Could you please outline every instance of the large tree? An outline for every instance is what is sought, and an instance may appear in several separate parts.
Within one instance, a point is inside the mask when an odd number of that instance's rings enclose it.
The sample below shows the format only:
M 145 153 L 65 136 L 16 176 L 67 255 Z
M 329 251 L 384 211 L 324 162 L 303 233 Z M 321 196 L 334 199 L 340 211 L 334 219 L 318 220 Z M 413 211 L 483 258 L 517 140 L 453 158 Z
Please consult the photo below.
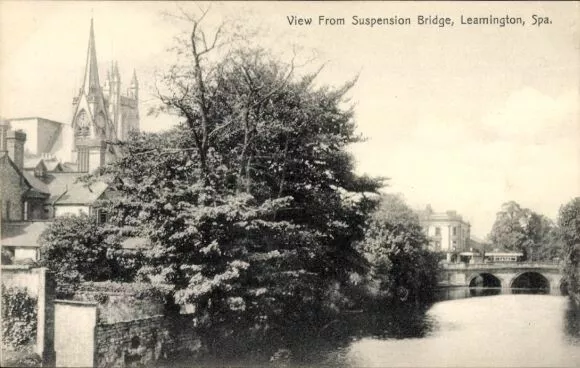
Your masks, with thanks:
M 496 220 L 489 235 L 489 238 L 493 245 L 513 251 L 518 251 L 523 253 L 525 259 L 541 260 L 553 258 L 557 256 L 559 252 L 559 244 L 554 237 L 554 225 L 552 221 L 543 215 L 522 207 L 513 200 L 502 205 L 501 210 L 497 213 Z
M 428 297 L 432 294 L 437 282 L 438 263 L 436 254 L 426 250 L 428 240 L 420 224 L 418 215 L 410 208 L 400 196 L 385 194 L 381 196 L 380 205 L 369 220 L 368 227 L 364 238 L 359 244 L 359 249 L 369 263 L 371 272 L 369 273 L 371 284 L 376 288 L 375 292 L 380 296 L 385 296 L 393 300 L 417 300 Z
M 377 191 L 382 181 L 355 175 L 353 160 L 345 148 L 360 139 L 356 134 L 352 109 L 344 107 L 344 98 L 353 81 L 337 88 L 313 86 L 317 73 L 297 76 L 291 63 L 284 63 L 261 49 L 232 49 L 216 63 L 209 63 L 205 57 L 219 41 L 217 36 L 210 41 L 202 31 L 198 20 L 191 18 L 192 28 L 189 40 L 189 64 L 170 68 L 160 95 L 166 109 L 179 117 L 183 124 L 166 133 L 136 135 L 123 145 L 124 157 L 106 168 L 102 174 L 110 176 L 112 189 L 120 194 L 106 203 L 119 232 L 149 237 L 154 247 L 147 253 L 148 265 L 140 270 L 140 277 L 151 282 L 172 283 L 175 287 L 175 299 L 179 304 L 195 303 L 198 322 L 217 326 L 249 326 L 272 329 L 275 324 L 289 326 L 317 320 L 329 280 L 344 280 L 350 269 L 361 266 L 360 257 L 352 245 L 363 236 L 365 218 L 376 202 L 365 193 Z
M 580 197 L 576 197 L 566 204 L 561 207 L 559 212 L 558 223 L 559 233 L 564 245 L 564 256 L 565 264 L 564 271 L 569 292 L 580 306 Z

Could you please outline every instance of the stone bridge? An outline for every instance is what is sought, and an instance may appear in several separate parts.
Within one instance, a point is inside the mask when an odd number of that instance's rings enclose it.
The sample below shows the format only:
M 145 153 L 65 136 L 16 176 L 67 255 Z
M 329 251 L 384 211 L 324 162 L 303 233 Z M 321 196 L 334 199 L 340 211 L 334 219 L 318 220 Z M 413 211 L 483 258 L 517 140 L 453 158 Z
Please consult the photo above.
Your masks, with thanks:
M 562 289 L 562 274 L 561 265 L 557 263 L 523 262 L 516 262 L 512 263 L 481 263 L 477 264 L 457 263 L 450 263 L 442 265 L 439 275 L 439 286 L 495 287 L 500 287 L 504 289 L 531 288 L 548 288 L 554 291 L 558 291 Z

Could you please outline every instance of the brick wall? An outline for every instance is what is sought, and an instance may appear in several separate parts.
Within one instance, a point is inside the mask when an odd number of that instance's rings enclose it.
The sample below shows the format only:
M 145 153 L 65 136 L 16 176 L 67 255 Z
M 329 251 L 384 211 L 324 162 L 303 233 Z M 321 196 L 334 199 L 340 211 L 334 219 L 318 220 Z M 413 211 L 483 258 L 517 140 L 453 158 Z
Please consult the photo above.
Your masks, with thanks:
M 97 325 L 95 335 L 96 367 L 152 365 L 159 362 L 170 361 L 181 356 L 190 356 L 196 353 L 201 347 L 200 339 L 195 336 L 192 315 L 175 315 L 171 316 L 157 316 L 129 321 Z

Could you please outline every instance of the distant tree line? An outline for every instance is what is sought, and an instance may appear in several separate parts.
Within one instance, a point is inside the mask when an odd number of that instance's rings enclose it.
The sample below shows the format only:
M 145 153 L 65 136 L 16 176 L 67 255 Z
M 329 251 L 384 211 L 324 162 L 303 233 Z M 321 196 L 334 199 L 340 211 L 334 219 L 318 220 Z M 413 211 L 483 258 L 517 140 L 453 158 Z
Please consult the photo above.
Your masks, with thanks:
M 497 215 L 491 231 L 488 238 L 493 246 L 505 250 L 523 253 L 524 260 L 537 261 L 545 261 L 562 259 L 563 253 L 563 240 L 560 226 L 555 222 L 543 215 L 526 208 L 521 207 L 518 203 L 511 201 L 503 204 Z

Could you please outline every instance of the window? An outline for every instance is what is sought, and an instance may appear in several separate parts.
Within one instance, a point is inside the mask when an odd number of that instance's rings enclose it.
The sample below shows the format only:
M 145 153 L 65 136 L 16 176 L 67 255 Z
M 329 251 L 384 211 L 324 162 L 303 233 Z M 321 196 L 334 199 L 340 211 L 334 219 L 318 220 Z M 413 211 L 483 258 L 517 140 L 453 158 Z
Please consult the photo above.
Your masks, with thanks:
M 6 220 L 9 221 L 10 219 L 11 205 L 11 201 L 9 200 L 7 200 L 6 207 Z
M 103 210 L 98 210 L 98 223 L 101 224 L 106 223 L 108 219 L 107 212 Z
M 34 171 L 36 177 L 42 177 L 46 176 L 46 172 L 44 171 L 43 167 L 39 166 L 37 166 Z
M 435 234 L 436 236 L 440 236 L 441 234 L 441 228 L 439 227 L 435 227 Z
M 78 163 L 79 171 L 82 172 L 88 172 L 89 166 L 89 154 L 88 147 L 82 146 L 78 148 Z
M 452 233 L 454 237 L 455 236 L 457 235 L 457 227 L 454 226 L 452 229 Z
M 29 209 L 29 205 L 28 201 L 24 201 L 23 206 L 23 220 L 28 220 L 29 214 L 28 215 Z

